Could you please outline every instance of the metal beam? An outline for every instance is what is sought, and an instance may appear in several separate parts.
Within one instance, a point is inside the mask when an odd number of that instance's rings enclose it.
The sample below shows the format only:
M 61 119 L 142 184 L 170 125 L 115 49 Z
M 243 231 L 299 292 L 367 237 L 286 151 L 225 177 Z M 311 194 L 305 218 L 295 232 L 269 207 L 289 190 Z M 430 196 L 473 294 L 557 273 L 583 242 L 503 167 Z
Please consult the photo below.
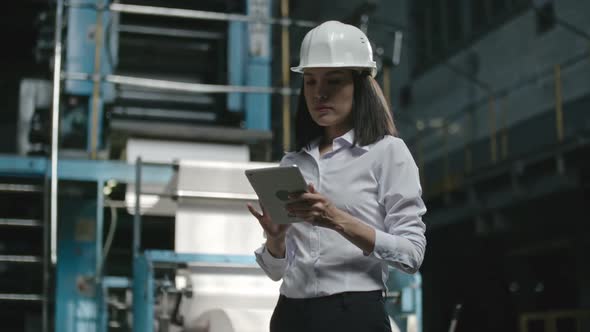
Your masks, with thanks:
M 123 24 L 118 27 L 118 31 L 124 33 L 130 33 L 148 35 L 163 36 L 200 39 L 215 40 L 221 39 L 224 37 L 222 33 L 218 32 L 181 29 L 166 28 L 158 27 L 153 27 L 138 25 L 127 25 Z
M 36 294 L 7 294 L 3 293 L 5 294 L 0 294 L 0 300 L 11 301 L 41 301 L 44 299 L 42 295 Z
M 272 132 L 268 131 L 252 130 L 228 127 L 197 125 L 193 125 L 182 123 L 172 124 L 174 123 L 155 123 L 152 121 L 145 121 L 117 119 L 111 120 L 111 130 L 114 132 L 121 132 L 129 135 L 133 135 L 143 137 L 149 137 L 178 139 L 179 138 L 191 140 L 202 140 L 224 142 L 239 142 L 243 143 L 257 141 L 267 141 L 272 139 Z
M 192 83 L 136 77 L 117 75 L 105 75 L 104 81 L 115 84 L 132 86 L 156 89 L 164 90 L 202 93 L 260 93 L 295 94 L 299 92 L 295 89 L 258 86 L 242 86 L 220 85 L 196 83 Z M 63 76 L 65 79 L 78 80 L 90 80 L 92 76 L 85 73 L 64 73 Z
M 109 7 L 111 11 L 133 14 L 174 17 L 192 19 L 212 20 L 221 21 L 237 21 L 254 23 L 275 24 L 285 25 L 287 26 L 291 25 L 308 28 L 315 27 L 317 23 L 310 21 L 301 20 L 279 19 L 258 17 L 238 14 L 234 14 L 185 9 L 135 5 L 117 3 L 113 3 Z
M 42 190 L 41 186 L 36 185 L 20 184 L 4 183 L 0 183 L 0 192 L 15 192 L 38 193 L 42 192 Z
M 0 262 L 22 263 L 38 263 L 42 262 L 42 258 L 38 256 L 22 255 L 0 255 Z
M 42 224 L 40 220 L 27 219 L 18 219 L 4 218 L 0 218 L 0 226 L 9 226 L 30 227 L 38 227 L 42 226 Z

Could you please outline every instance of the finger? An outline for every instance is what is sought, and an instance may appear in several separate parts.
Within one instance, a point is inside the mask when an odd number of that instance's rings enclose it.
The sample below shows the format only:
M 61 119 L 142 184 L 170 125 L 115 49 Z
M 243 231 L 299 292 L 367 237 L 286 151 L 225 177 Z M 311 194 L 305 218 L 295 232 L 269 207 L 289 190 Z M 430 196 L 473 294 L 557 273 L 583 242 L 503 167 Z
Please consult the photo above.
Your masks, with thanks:
M 249 203 L 247 203 L 248 210 L 249 210 L 252 215 L 256 218 L 260 220 L 261 219 L 263 215 L 259 212 Z
M 314 184 L 310 182 L 308 185 L 308 191 L 311 193 L 317 193 L 317 192 L 314 185 L 312 185 Z
M 290 202 L 286 204 L 285 203 L 285 208 L 288 209 L 299 209 L 304 208 L 308 209 L 312 207 L 310 206 L 313 206 L 314 202 L 312 202 L 301 200 L 302 201 Z
M 267 211 L 265 207 L 260 203 L 260 205 L 263 215 L 267 215 Z
M 306 193 L 302 195 L 301 195 L 300 199 L 306 201 L 321 201 L 325 200 L 324 196 L 316 192 L 317 193 Z
M 297 200 L 307 191 L 300 191 L 296 192 L 293 192 L 289 193 L 288 197 L 286 197 L 290 200 Z
M 306 221 L 313 220 L 314 220 L 320 216 L 321 215 L 317 212 L 311 211 L 307 211 L 309 212 L 294 213 L 295 216 Z
M 317 212 L 321 214 L 325 212 L 325 205 L 322 203 L 319 202 L 311 206 L 310 210 L 313 211 Z

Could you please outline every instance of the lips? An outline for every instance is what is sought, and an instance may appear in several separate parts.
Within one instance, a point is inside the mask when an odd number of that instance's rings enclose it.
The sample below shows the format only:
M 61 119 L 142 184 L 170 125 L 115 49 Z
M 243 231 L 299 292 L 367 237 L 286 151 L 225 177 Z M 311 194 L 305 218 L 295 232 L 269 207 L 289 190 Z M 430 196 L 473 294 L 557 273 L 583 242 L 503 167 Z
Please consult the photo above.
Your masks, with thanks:
M 325 113 L 330 111 L 334 109 L 333 108 L 327 105 L 318 105 L 314 107 L 314 111 L 318 112 L 319 113 Z

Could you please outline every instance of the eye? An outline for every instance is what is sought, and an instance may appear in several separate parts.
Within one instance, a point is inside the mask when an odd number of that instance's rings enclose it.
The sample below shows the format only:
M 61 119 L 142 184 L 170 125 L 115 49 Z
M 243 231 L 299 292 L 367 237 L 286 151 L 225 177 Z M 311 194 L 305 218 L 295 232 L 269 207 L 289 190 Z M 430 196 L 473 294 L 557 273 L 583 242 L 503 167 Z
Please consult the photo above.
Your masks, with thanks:
M 312 79 L 307 80 L 305 81 L 305 85 L 309 85 L 308 86 L 315 84 L 316 81 Z
M 328 84 L 335 85 L 337 85 L 341 83 L 343 81 L 340 79 L 329 79 L 328 82 Z

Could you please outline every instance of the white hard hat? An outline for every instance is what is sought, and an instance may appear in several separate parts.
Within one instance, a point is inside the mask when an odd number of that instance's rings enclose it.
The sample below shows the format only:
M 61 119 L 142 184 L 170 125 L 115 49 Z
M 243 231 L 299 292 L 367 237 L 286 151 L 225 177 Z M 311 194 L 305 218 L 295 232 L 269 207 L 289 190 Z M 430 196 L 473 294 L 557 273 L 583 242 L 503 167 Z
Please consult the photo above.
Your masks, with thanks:
M 331 67 L 341 67 L 364 68 L 369 69 L 373 78 L 376 74 L 377 70 L 376 62 L 373 59 L 372 47 L 367 37 L 361 30 L 354 26 L 335 21 L 327 21 L 309 31 L 304 38 L 301 46 L 300 55 L 300 62 L 299 66 L 290 68 L 293 72 L 303 73 L 304 68 Z

